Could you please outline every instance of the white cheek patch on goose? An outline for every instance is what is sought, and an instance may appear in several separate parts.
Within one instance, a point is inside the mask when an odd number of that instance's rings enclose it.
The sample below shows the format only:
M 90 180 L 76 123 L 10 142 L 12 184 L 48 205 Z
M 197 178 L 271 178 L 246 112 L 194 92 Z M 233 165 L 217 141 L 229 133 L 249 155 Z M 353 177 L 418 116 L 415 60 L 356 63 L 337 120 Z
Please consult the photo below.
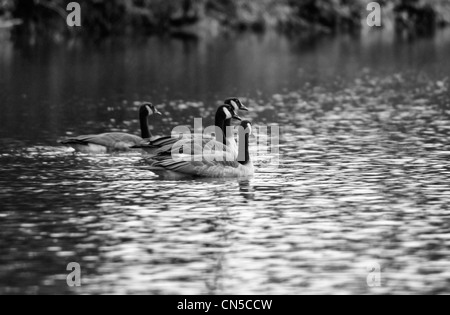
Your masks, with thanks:
M 246 132 L 250 135 L 252 135 L 252 127 L 250 126 L 248 126 L 246 130 Z
M 149 107 L 151 106 L 146 105 L 146 109 L 147 109 L 149 115 L 154 114 L 153 110 Z
M 232 118 L 232 114 L 230 112 L 227 108 L 224 108 L 223 110 L 226 116 L 226 119 L 230 119 Z
M 239 111 L 239 107 L 237 103 L 235 101 L 231 101 L 231 105 L 235 108 L 234 109 L 236 112 Z

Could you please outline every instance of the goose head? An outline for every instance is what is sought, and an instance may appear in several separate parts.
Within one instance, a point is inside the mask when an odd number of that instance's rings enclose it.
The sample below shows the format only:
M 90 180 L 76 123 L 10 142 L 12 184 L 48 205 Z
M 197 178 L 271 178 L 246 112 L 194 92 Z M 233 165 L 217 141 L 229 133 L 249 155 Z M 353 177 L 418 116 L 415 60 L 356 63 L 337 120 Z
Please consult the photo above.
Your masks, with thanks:
M 232 119 L 240 121 L 242 121 L 242 117 L 238 116 L 233 106 L 229 105 L 222 105 L 222 106 L 218 108 L 216 116 L 216 122 L 217 120 L 224 121 L 231 121 Z
M 225 100 L 224 104 L 228 105 L 233 107 L 235 112 L 237 112 L 240 110 L 245 111 L 249 111 L 249 109 L 237 98 L 230 98 L 226 100 Z
M 252 123 L 249 121 L 246 120 L 241 122 L 241 126 L 243 129 L 245 133 L 246 134 L 251 135 L 253 134 L 252 127 Z
M 145 103 L 141 105 L 140 111 L 140 115 L 144 117 L 148 117 L 156 114 L 162 116 L 162 113 L 151 103 Z

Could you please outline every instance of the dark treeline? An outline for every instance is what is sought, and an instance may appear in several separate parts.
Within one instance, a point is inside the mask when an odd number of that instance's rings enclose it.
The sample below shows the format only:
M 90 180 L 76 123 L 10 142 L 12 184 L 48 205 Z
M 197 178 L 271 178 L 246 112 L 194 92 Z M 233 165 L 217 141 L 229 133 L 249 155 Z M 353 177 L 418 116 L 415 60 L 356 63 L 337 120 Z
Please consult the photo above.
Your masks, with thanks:
M 82 27 L 78 29 L 68 29 L 65 24 L 66 6 L 71 0 L 0 0 L 0 23 L 10 20 L 21 21 L 19 31 L 34 34 L 52 34 L 57 35 L 80 34 L 89 36 L 130 33 L 172 33 L 196 35 L 233 30 L 247 30 L 262 31 L 266 29 L 276 29 L 286 32 L 304 31 L 310 33 L 334 33 L 344 31 L 357 32 L 361 27 L 361 22 L 368 13 L 366 7 L 370 0 L 95 0 L 78 0 L 82 7 Z M 450 23 L 450 0 L 379 0 L 384 8 L 383 18 L 394 19 L 396 27 L 419 32 L 427 32 Z

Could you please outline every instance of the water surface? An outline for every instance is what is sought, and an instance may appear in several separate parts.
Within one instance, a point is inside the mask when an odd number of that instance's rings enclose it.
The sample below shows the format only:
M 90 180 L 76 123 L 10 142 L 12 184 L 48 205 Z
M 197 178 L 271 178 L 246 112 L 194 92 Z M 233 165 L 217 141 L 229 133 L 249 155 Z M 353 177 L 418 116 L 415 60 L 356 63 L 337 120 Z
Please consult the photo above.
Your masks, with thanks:
M 450 154 L 449 33 L 412 42 L 373 33 L 360 38 L 342 37 L 300 41 L 273 35 L 261 36 L 248 35 L 204 41 L 182 41 L 174 39 L 118 39 L 96 43 L 39 44 L 3 42 L 0 46 L 0 249 L 0 293 L 51 293 L 244 294 L 303 294 L 450 293 L 450 204 Z M 153 123 L 154 134 L 165 134 L 178 124 L 191 124 L 193 117 L 207 117 L 205 124 L 210 123 L 218 101 L 232 95 L 243 96 L 252 112 L 247 115 L 256 125 L 281 124 L 280 165 L 267 164 L 264 156 L 255 156 L 257 173 L 253 179 L 162 181 L 150 172 L 141 154 L 97 156 L 76 155 L 55 143 L 62 136 L 109 131 L 139 132 L 136 111 L 139 101 L 152 100 L 166 115 Z M 82 265 L 82 288 L 70 288 L 66 286 L 67 263 L 76 261 Z M 382 287 L 372 288 L 367 285 L 368 267 L 382 267 Z

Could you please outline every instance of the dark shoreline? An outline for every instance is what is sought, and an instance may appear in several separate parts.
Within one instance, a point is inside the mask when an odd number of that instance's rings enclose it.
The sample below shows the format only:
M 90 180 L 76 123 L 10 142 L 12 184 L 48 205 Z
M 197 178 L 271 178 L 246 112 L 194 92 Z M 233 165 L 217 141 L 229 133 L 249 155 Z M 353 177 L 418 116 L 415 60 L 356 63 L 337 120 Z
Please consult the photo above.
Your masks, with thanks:
M 226 1 L 208 0 L 149 0 L 142 2 L 114 0 L 95 1 L 79 0 L 82 10 L 82 27 L 68 28 L 63 17 L 68 0 L 39 1 L 21 0 L 4 0 L 0 5 L 0 24 L 11 29 L 13 35 L 18 34 L 32 37 L 41 36 L 53 38 L 68 37 L 103 37 L 112 35 L 149 34 L 166 34 L 185 37 L 206 37 L 229 32 L 240 32 L 244 31 L 261 32 L 268 30 L 275 30 L 295 36 L 311 36 L 341 33 L 356 33 L 361 30 L 365 18 L 370 12 L 366 10 L 367 0 L 357 0 L 333 2 L 322 0 L 291 1 L 285 0 L 230 0 Z M 450 25 L 450 4 L 442 0 L 431 1 L 425 4 L 415 1 L 395 0 L 397 1 L 379 1 L 383 8 L 382 21 L 394 24 L 398 31 L 406 31 L 415 35 L 432 35 L 436 29 Z

